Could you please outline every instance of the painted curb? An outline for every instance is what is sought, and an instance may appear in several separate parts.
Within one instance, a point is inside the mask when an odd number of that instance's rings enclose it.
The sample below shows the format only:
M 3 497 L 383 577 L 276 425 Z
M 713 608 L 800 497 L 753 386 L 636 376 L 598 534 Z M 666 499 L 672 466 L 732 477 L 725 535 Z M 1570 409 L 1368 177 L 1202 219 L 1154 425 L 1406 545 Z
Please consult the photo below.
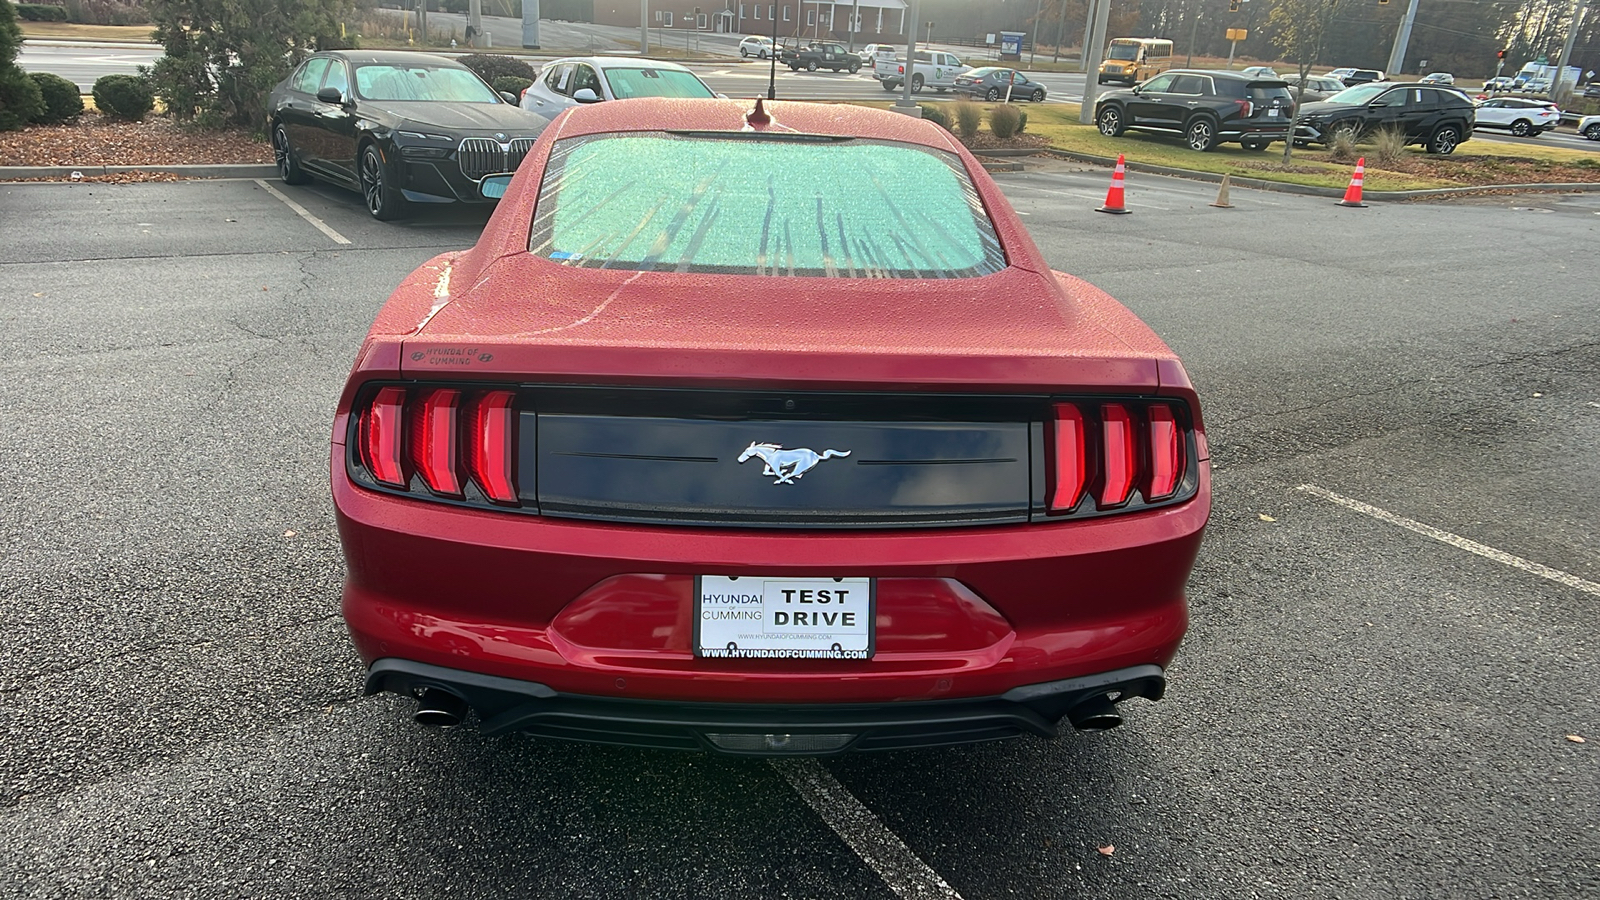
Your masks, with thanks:
M 1363 199 L 1386 201 L 1424 199 L 1488 191 L 1527 192 L 1600 192 L 1600 183 L 1550 183 L 1544 184 L 1490 185 L 1469 187 L 1392 191 L 1364 190 Z M 1335 198 L 1343 198 L 1345 189 L 1320 187 L 1279 182 L 1229 174 L 1232 185 L 1263 190 Z M 1219 174 L 1126 161 L 1125 169 L 1131 171 L 1219 184 L 1223 176 Z M 1050 147 L 1050 153 L 1069 159 L 1110 167 L 1115 165 L 1116 159 Z
M 278 176 L 276 166 L 267 164 L 217 164 L 213 165 L 86 166 L 22 166 L 0 167 L 0 181 L 35 178 L 69 178 L 74 171 L 82 173 L 84 177 L 137 172 L 168 173 L 191 178 L 265 178 Z

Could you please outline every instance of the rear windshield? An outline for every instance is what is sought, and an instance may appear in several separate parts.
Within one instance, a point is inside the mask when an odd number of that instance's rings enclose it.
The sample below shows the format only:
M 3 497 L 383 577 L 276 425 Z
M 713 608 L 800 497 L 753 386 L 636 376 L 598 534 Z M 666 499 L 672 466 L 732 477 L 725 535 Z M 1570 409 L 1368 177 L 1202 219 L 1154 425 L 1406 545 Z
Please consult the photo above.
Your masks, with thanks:
M 957 156 L 916 145 L 868 140 L 799 140 L 642 132 L 588 136 L 556 142 L 543 180 L 530 239 L 530 252 L 567 265 L 614 269 L 826 277 L 973 278 L 999 271 L 1006 265 L 996 232 Z
M 1253 83 L 1248 86 L 1248 98 L 1254 101 L 1269 101 L 1275 98 L 1291 99 L 1292 95 L 1290 88 L 1285 84 L 1265 83 Z
M 378 101 L 424 101 L 498 103 L 502 102 L 480 78 L 468 69 L 395 64 L 391 65 L 363 65 L 356 68 L 356 92 L 364 99 Z
M 640 67 L 605 68 L 605 75 L 611 86 L 613 94 L 617 99 L 644 97 L 706 98 L 714 96 L 713 92 L 692 73 L 674 70 Z

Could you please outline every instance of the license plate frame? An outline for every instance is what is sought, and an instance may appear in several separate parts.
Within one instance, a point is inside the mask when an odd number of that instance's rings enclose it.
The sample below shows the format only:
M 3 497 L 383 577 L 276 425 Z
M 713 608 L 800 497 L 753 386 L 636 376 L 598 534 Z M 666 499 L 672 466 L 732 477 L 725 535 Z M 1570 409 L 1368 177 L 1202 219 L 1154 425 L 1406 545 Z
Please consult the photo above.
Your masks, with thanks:
M 875 656 L 877 578 L 867 577 L 724 575 L 695 575 L 693 589 L 693 653 L 696 658 L 729 659 L 792 659 L 865 660 Z M 793 621 L 796 612 L 806 616 L 801 624 Z

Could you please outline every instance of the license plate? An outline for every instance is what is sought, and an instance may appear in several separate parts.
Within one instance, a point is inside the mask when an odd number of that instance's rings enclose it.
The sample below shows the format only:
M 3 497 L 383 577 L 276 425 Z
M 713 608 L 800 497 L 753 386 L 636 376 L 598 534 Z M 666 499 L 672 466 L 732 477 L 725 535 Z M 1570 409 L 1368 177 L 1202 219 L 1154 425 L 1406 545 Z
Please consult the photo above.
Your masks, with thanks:
M 694 653 L 701 658 L 869 659 L 873 656 L 875 635 L 875 579 L 859 578 L 730 576 L 702 575 L 695 578 L 694 631 Z
M 1268 108 L 1267 113 L 1268 117 L 1276 117 L 1278 114 L 1278 109 L 1274 108 Z

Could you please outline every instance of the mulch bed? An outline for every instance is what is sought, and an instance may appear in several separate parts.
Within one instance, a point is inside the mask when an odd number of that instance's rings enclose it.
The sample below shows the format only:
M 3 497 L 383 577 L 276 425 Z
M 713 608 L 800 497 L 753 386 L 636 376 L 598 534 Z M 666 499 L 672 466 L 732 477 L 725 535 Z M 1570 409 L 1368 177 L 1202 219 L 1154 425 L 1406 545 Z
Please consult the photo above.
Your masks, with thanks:
M 970 142 L 957 137 L 969 150 L 1018 149 L 1032 149 L 1043 150 L 1048 148 L 1050 143 L 1048 139 L 1040 135 L 1024 134 L 1003 140 L 986 131 L 979 131 Z
M 139 123 L 115 121 L 89 111 L 75 123 L 47 126 L 32 126 L 20 131 L 0 132 L 0 166 L 86 166 L 224 164 L 272 164 L 273 154 L 270 145 L 243 131 L 199 131 L 181 127 L 169 118 L 152 116 Z
M 1384 164 L 1371 155 L 1365 156 L 1368 171 L 1387 171 L 1456 182 L 1463 185 L 1480 186 L 1545 183 L 1600 183 L 1600 158 L 1569 163 L 1518 157 L 1484 157 L 1463 155 L 1437 156 L 1409 150 L 1395 160 Z M 1242 163 L 1244 167 L 1258 171 L 1282 171 L 1280 146 L 1267 151 L 1267 158 L 1257 162 Z M 1327 162 L 1353 166 L 1355 160 L 1336 160 L 1327 152 L 1296 150 L 1294 160 Z M 1321 171 L 1312 167 L 1298 167 L 1291 164 L 1290 171 L 1312 173 Z

